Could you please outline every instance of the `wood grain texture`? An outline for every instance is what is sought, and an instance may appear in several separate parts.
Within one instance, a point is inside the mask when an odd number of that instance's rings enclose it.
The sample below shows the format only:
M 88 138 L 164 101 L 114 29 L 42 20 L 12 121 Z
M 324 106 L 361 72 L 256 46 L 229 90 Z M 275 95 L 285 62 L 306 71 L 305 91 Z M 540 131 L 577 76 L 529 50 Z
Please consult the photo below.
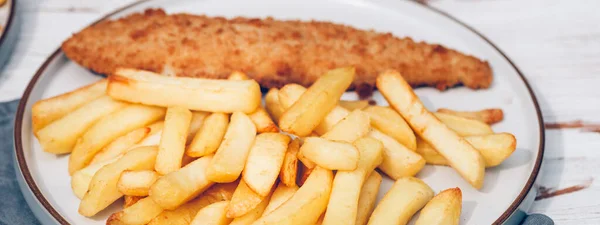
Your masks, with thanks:
M 510 57 L 527 77 L 539 98 L 546 124 L 571 124 L 579 120 L 586 124 L 595 125 L 600 124 L 599 112 L 600 82 L 600 14 L 596 12 L 600 5 L 600 0 L 575 0 L 571 1 L 555 0 L 429 0 L 424 2 L 431 6 L 447 12 L 484 34 Z M 556 126 L 546 132 L 546 153 L 540 185 L 551 192 L 575 186 L 588 186 L 569 193 L 542 198 L 535 202 L 530 212 L 547 214 L 558 224 L 600 224 L 600 202 L 592 200 L 600 194 L 599 176 L 600 166 L 600 134 L 593 132 L 585 132 L 585 126 Z M 65 38 L 108 12 L 134 1 L 131 0 L 85 1 L 69 0 L 21 0 L 19 10 L 21 25 L 21 35 L 12 57 L 0 74 L 0 102 L 20 97 L 25 87 L 41 63 Z

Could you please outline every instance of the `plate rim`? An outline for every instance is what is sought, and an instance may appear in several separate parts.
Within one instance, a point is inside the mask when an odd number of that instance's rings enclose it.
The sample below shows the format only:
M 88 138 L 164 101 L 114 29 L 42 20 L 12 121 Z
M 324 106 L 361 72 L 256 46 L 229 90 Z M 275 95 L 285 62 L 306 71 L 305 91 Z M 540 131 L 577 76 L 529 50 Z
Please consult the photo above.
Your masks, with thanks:
M 536 96 L 527 79 L 521 71 L 509 57 L 485 36 L 470 26 L 445 12 L 438 9 L 416 1 L 409 0 L 409 2 L 439 14 L 465 28 L 482 39 L 488 44 L 504 58 L 516 72 L 524 84 L 534 105 L 539 126 L 538 130 L 540 137 L 538 147 L 538 153 L 536 157 L 533 169 L 528 179 L 523 188 L 515 199 L 493 224 L 501 224 L 507 221 L 510 216 L 515 212 L 525 199 L 535 183 L 540 172 L 542 162 L 545 149 L 545 131 L 543 118 L 540 106 Z M 28 84 L 23 94 L 18 106 L 15 118 L 14 129 L 14 149 L 18 167 L 29 190 L 48 213 L 62 225 L 68 225 L 70 224 L 48 201 L 41 192 L 28 168 L 23 149 L 22 129 L 24 114 L 28 100 L 32 92 L 35 85 L 51 62 L 62 53 L 60 45 L 44 62 L 38 69 Z M 152 0 L 139 0 L 121 7 L 107 14 L 89 25 L 90 26 L 106 19 L 114 15 L 137 5 Z M 11 24 L 14 15 L 15 14 L 11 13 L 6 30 Z M 0 36 L 0 44 L 4 41 L 6 32 Z M 13 0 L 11 7 L 11 11 L 13 11 L 17 0 Z

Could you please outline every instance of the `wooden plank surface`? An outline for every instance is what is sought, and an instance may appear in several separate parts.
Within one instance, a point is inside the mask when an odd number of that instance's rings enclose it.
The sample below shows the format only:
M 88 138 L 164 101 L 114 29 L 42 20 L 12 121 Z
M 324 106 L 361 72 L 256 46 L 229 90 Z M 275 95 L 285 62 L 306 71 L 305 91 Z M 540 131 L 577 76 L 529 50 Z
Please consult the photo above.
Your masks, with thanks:
M 598 128 L 600 108 L 600 87 L 600 38 L 600 15 L 597 11 L 600 7 L 600 1 L 593 0 L 430 0 L 421 0 L 427 4 L 447 12 L 484 34 L 513 60 L 531 83 L 540 101 L 546 123 L 553 128 L 546 132 L 546 151 L 541 184 L 544 193 L 533 205 L 532 212 L 547 214 L 559 224 L 600 224 L 600 201 L 594 200 L 600 196 L 600 186 L 596 184 L 600 173 L 600 132 Z M 131 0 L 86 1 L 68 0 L 21 0 L 19 7 L 21 35 L 13 56 L 0 75 L 0 102 L 20 97 L 31 76 L 43 61 L 69 35 L 114 9 L 133 1 Z

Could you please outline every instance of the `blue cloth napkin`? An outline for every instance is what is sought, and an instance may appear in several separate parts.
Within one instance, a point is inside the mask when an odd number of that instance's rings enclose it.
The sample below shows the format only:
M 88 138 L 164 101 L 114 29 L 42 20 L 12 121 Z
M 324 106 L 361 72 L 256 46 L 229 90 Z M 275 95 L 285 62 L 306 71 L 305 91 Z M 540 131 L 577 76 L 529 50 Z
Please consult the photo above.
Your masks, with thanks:
M 16 175 L 14 170 L 12 153 L 13 149 L 13 129 L 14 125 L 13 120 L 19 100 L 15 100 L 8 102 L 0 103 L 0 224 L 5 225 L 34 225 L 39 223 L 32 213 L 20 191 L 20 189 L 16 179 Z
M 40 224 L 34 216 L 29 208 L 22 195 L 16 179 L 16 175 L 14 170 L 12 153 L 13 149 L 13 129 L 14 125 L 13 120 L 19 100 L 15 100 L 8 102 L 0 103 L 0 225 L 33 225 Z M 547 216 L 539 214 L 532 214 L 525 218 L 522 225 L 554 225 L 553 221 Z

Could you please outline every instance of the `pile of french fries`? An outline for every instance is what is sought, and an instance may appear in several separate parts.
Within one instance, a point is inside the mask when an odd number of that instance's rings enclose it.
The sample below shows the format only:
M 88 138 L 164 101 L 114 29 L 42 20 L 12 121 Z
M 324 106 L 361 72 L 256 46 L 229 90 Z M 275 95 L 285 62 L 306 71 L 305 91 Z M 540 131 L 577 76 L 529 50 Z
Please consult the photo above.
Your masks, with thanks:
M 442 109 L 433 114 L 426 109 L 399 73 L 390 71 L 381 74 L 377 80 L 377 87 L 392 107 L 371 105 L 366 101 L 339 101 L 354 79 L 354 69 L 350 67 L 330 70 L 308 88 L 295 84 L 289 84 L 280 89 L 270 89 L 265 96 L 265 107 L 261 106 L 261 91 L 257 82 L 238 72 L 231 74 L 228 80 L 198 79 L 160 76 L 151 72 L 131 69 L 120 69 L 106 79 L 62 95 L 40 101 L 33 106 L 33 130 L 44 151 L 56 154 L 70 153 L 69 164 L 73 192 L 80 199 L 79 214 L 90 218 L 119 199 L 125 198 L 124 209 L 108 217 L 107 225 L 130 224 L 236 224 L 345 224 L 405 224 L 420 210 L 416 224 L 458 224 L 463 196 L 459 188 L 450 188 L 437 194 L 423 181 L 414 177 L 426 164 L 451 166 L 476 189 L 482 188 L 485 168 L 499 165 L 515 151 L 516 141 L 513 135 L 506 133 L 495 134 L 489 124 L 502 121 L 502 110 L 494 109 L 472 112 L 464 112 Z M 376 200 L 382 178 L 380 171 L 396 182 L 377 205 Z

